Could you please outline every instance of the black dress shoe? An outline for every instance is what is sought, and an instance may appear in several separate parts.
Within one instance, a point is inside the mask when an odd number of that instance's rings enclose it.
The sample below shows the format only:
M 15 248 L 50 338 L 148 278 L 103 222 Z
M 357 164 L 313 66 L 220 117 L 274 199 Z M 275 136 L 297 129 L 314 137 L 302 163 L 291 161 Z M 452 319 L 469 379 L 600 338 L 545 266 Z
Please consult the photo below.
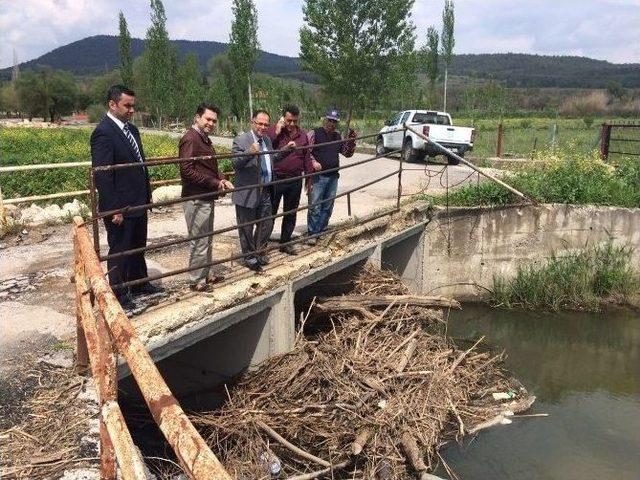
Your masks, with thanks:
M 256 272 L 260 272 L 263 270 L 262 267 L 258 261 L 259 260 L 253 260 L 255 261 L 250 261 L 245 262 L 245 266 L 251 270 Z
M 269 263 L 269 259 L 267 255 L 263 255 L 256 258 L 259 265 L 264 266 L 268 264 Z
M 127 293 L 119 296 L 117 298 L 123 310 L 133 310 L 136 306 L 132 297 L 131 294 Z
M 132 293 L 138 295 L 150 295 L 164 293 L 166 289 L 156 286 L 149 282 L 132 287 Z
M 285 253 L 289 255 L 298 255 L 299 252 L 295 246 L 291 244 L 287 245 L 284 245 L 279 248 L 280 251 Z

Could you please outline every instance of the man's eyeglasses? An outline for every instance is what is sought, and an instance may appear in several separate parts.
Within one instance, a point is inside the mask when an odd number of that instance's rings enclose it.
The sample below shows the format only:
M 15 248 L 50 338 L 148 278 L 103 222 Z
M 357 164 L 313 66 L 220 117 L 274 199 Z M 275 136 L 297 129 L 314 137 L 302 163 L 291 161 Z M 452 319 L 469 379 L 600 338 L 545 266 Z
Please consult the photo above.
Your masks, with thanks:
M 258 122 L 254 120 L 253 123 L 258 126 L 263 127 L 268 127 L 270 123 Z

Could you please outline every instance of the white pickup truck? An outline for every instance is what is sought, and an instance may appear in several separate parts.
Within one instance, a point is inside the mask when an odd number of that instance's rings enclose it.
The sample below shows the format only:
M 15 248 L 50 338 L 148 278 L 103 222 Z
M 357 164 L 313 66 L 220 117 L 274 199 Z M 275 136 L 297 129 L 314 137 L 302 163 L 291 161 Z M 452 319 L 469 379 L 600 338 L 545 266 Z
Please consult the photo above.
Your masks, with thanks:
M 376 143 L 376 151 L 378 155 L 383 155 L 389 151 L 402 149 L 403 158 L 407 161 L 423 161 L 425 156 L 434 157 L 439 153 L 423 139 L 409 130 L 405 133 L 402 127 L 405 123 L 424 134 L 434 141 L 461 157 L 467 152 L 473 149 L 475 130 L 469 127 L 459 127 L 453 126 L 451 117 L 448 113 L 428 110 L 407 110 L 398 113 L 385 123 L 385 127 L 381 130 Z M 460 163 L 457 159 L 447 155 L 448 163 L 454 165 Z

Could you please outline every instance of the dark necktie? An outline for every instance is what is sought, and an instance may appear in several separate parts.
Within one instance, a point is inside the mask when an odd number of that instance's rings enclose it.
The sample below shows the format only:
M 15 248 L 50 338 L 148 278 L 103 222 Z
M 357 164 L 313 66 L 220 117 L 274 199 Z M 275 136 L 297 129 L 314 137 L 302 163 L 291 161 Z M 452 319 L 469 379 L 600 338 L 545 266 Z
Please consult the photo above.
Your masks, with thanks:
M 136 154 L 137 159 L 139 162 L 143 162 L 143 159 L 136 141 L 135 140 L 130 130 L 128 122 L 127 124 L 126 122 L 123 128 L 123 131 L 131 146 L 135 152 Z
M 266 155 L 262 154 L 260 156 L 261 170 L 262 182 L 267 183 L 271 181 L 271 180 L 267 163 L 268 160 Z M 265 150 L 264 149 L 264 141 L 262 137 L 258 137 L 257 142 L 259 145 L 261 151 Z

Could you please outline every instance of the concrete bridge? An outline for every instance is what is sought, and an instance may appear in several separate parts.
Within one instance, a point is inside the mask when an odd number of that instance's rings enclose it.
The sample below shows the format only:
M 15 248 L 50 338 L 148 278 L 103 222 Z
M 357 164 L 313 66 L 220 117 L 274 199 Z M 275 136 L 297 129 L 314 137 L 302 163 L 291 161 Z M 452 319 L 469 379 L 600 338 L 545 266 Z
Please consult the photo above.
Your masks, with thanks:
M 368 262 L 378 267 L 396 272 L 414 293 L 447 296 L 462 300 L 476 300 L 486 295 L 495 274 L 511 276 L 523 262 L 540 262 L 554 252 L 610 241 L 626 245 L 640 245 L 640 217 L 636 209 L 561 205 L 435 209 L 425 202 L 410 202 L 394 213 L 373 215 L 366 219 L 348 222 L 313 248 L 306 249 L 300 256 L 276 259 L 263 276 L 249 275 L 233 277 L 210 294 L 193 295 L 178 302 L 163 305 L 134 319 L 136 329 L 172 390 L 183 404 L 194 406 L 210 406 L 216 402 L 216 386 L 227 381 L 246 368 L 259 363 L 273 355 L 288 351 L 294 342 L 297 320 L 306 312 L 314 297 L 339 294 L 348 291 L 350 282 Z M 127 368 L 123 364 L 119 372 L 123 391 L 128 392 Z M 639 253 L 636 248 L 635 261 L 640 261 Z

